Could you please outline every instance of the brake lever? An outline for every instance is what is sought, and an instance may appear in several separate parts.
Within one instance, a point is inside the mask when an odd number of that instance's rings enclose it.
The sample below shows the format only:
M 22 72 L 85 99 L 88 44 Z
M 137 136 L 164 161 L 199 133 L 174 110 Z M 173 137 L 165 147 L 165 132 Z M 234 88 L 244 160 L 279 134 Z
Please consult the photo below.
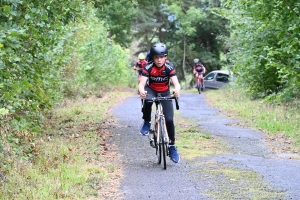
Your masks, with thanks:
M 179 101 L 178 97 L 175 97 L 175 100 L 176 110 L 179 110 Z M 174 93 L 175 93 L 173 90 L 173 95 L 174 97 Z

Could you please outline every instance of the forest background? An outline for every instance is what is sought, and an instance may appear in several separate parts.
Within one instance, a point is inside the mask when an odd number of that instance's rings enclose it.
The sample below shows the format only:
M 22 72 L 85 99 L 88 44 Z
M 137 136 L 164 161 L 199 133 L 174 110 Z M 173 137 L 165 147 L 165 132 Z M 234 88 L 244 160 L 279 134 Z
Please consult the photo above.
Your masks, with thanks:
M 169 59 L 176 67 L 179 80 L 185 89 L 192 87 L 192 68 L 194 58 L 199 58 L 209 71 L 220 69 L 229 69 L 233 74 L 235 86 L 246 91 L 251 98 L 299 108 L 300 80 L 299 52 L 300 20 L 300 3 L 292 0 L 252 0 L 155 0 L 151 1 L 141 0 L 120 0 L 116 1 L 104 0 L 46 0 L 42 1 L 30 0 L 1 0 L 0 5 L 0 141 L 0 177 L 4 177 L 14 165 L 14 159 L 9 159 L 11 156 L 29 161 L 35 158 L 33 141 L 39 136 L 44 134 L 43 129 L 47 113 L 67 99 L 85 98 L 94 95 L 100 97 L 113 88 L 121 86 L 136 87 L 136 75 L 131 68 L 135 62 L 139 53 L 146 53 L 154 42 L 164 42 L 169 49 Z

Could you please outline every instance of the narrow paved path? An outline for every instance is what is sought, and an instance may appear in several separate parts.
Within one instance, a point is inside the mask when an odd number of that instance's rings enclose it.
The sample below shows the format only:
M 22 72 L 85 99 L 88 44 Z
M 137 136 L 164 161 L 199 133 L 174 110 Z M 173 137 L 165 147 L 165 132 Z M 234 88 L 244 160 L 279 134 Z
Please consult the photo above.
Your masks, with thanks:
M 139 130 L 142 120 L 140 100 L 137 95 L 129 97 L 119 105 L 113 109 L 113 115 L 118 118 L 118 122 L 120 126 L 115 127 L 113 131 L 112 143 L 116 145 L 121 155 L 121 163 L 123 170 L 123 177 L 121 181 L 120 189 L 123 194 L 122 198 L 127 200 L 142 199 L 215 199 L 207 194 L 228 193 L 228 190 L 232 190 L 232 196 L 229 196 L 225 199 L 231 199 L 235 197 L 236 188 L 224 187 L 218 186 L 222 181 L 222 177 L 211 176 L 208 174 L 199 172 L 209 170 L 204 163 L 209 162 L 213 162 L 223 166 L 243 170 L 253 171 L 259 174 L 263 180 L 270 184 L 266 188 L 266 192 L 273 192 L 281 195 L 280 198 L 273 197 L 272 199 L 300 199 L 300 161 L 272 153 L 264 141 L 264 134 L 248 129 L 229 125 L 239 122 L 221 115 L 218 109 L 212 108 L 205 102 L 204 95 L 192 94 L 182 94 L 180 101 L 180 115 L 197 120 L 200 129 L 219 138 L 227 145 L 230 150 L 230 154 L 220 154 L 202 158 L 198 158 L 192 161 L 182 159 L 180 163 L 176 164 L 169 160 L 167 163 L 167 170 L 163 170 L 161 165 L 156 164 L 155 150 L 149 144 L 148 138 L 140 135 Z M 243 199 L 252 199 L 245 192 L 245 196 L 239 193 L 238 197 L 243 197 Z M 237 187 L 235 184 L 231 187 Z M 230 183 L 222 183 L 226 185 Z

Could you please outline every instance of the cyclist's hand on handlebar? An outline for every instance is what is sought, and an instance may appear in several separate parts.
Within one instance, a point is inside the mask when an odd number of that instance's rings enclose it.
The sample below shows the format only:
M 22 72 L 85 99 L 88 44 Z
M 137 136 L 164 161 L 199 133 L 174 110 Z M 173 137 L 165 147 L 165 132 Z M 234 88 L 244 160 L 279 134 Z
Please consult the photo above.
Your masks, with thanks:
M 142 91 L 144 92 L 140 92 L 140 97 L 141 99 L 145 99 L 146 97 L 147 91 Z
M 179 98 L 180 94 L 179 91 L 175 90 L 173 90 L 173 95 L 177 98 Z

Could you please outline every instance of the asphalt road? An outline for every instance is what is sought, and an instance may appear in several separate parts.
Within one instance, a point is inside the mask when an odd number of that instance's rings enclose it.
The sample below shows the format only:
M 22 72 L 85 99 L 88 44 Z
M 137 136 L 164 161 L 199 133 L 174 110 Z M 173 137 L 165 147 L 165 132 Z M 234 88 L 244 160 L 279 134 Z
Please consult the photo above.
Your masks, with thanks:
M 139 131 L 142 119 L 140 100 L 137 95 L 130 96 L 120 104 L 113 108 L 113 114 L 118 120 L 119 125 L 113 129 L 112 143 L 118 148 L 118 151 L 121 155 L 121 166 L 123 170 L 123 175 L 121 180 L 119 189 L 122 194 L 121 199 L 131 200 L 152 199 L 172 199 L 176 200 L 189 199 L 300 199 L 300 164 L 299 155 L 291 154 L 275 154 L 270 150 L 270 146 L 266 144 L 264 134 L 250 129 L 231 125 L 236 124 L 238 120 L 229 118 L 221 114 L 219 110 L 211 107 L 205 101 L 204 94 L 182 94 L 180 98 L 180 115 L 197 120 L 198 128 L 217 137 L 228 147 L 230 153 L 222 154 L 217 154 L 205 157 L 200 157 L 193 160 L 189 160 L 181 159 L 181 163 L 175 164 L 169 159 L 167 163 L 167 170 L 162 170 L 162 165 L 157 165 L 155 151 L 150 145 L 148 138 L 140 135 Z M 241 172 L 253 172 L 261 181 L 256 183 L 260 193 L 251 192 L 256 186 L 246 180 L 238 183 L 234 181 L 229 182 L 220 169 L 237 169 Z M 214 165 L 206 165 L 206 163 L 214 163 Z M 260 194 L 266 195 L 258 198 Z

